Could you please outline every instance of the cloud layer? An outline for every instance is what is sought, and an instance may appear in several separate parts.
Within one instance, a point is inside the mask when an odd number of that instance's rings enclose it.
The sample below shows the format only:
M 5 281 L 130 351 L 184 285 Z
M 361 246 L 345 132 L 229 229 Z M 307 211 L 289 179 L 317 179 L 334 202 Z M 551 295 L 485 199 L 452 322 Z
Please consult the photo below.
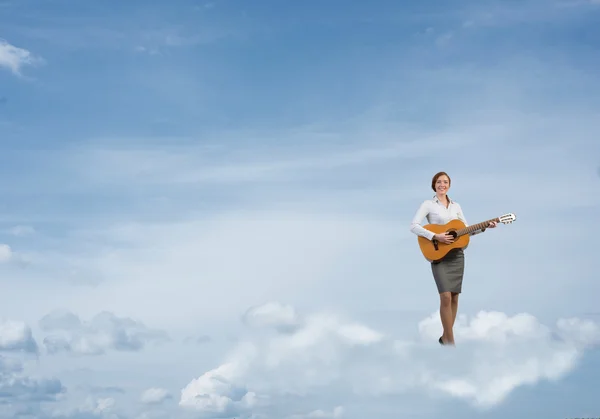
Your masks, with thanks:
M 435 313 L 418 323 L 418 334 L 413 340 L 400 340 L 331 312 L 322 312 L 300 317 L 293 316 L 297 329 L 281 333 L 280 324 L 288 324 L 293 309 L 275 302 L 251 309 L 250 313 L 259 313 L 262 321 L 253 323 L 252 335 L 237 346 L 223 364 L 193 380 L 182 390 L 179 406 L 193 409 L 205 417 L 249 417 L 253 414 L 265 413 L 267 408 L 281 408 L 277 402 L 291 396 L 314 397 L 319 394 L 331 394 L 330 403 L 349 401 L 354 397 L 398 395 L 416 391 L 434 398 L 457 398 L 472 406 L 485 409 L 498 405 L 511 393 L 525 385 L 561 379 L 575 368 L 584 352 L 600 342 L 600 329 L 594 322 L 577 319 L 560 319 L 553 328 L 542 324 L 533 316 L 525 313 L 511 316 L 503 313 L 482 311 L 472 318 L 463 315 L 457 318 L 456 332 L 457 348 L 443 348 L 436 342 L 441 333 L 439 315 Z

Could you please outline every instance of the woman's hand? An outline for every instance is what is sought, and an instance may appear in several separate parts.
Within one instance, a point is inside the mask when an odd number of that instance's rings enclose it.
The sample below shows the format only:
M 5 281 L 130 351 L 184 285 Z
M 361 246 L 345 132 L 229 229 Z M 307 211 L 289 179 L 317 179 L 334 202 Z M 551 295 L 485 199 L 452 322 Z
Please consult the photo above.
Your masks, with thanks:
M 497 222 L 495 221 L 491 221 L 488 227 L 489 228 L 495 228 L 497 226 Z
M 438 241 L 443 243 L 448 244 L 452 243 L 454 241 L 454 237 L 451 235 L 447 233 L 442 233 L 444 234 L 436 234 L 434 235 L 434 239 Z

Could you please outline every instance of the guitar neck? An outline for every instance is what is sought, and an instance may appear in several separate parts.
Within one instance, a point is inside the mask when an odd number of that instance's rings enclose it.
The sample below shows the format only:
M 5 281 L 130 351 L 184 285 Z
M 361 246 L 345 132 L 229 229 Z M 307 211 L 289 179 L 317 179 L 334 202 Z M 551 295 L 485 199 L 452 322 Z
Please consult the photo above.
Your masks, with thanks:
M 456 232 L 458 236 L 462 236 L 468 234 L 470 234 L 478 230 L 488 227 L 489 225 L 492 221 L 499 222 L 499 218 L 494 218 L 477 224 L 471 225 L 462 229 L 457 230 Z

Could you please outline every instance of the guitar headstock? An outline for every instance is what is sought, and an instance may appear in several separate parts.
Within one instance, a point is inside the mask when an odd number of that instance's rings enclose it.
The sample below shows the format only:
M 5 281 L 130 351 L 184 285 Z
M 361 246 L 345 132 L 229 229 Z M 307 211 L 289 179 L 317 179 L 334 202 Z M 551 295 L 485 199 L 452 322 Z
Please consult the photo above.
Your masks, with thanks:
M 505 224 L 509 224 L 515 221 L 516 219 L 516 215 L 512 213 L 507 213 L 498 217 L 499 222 Z

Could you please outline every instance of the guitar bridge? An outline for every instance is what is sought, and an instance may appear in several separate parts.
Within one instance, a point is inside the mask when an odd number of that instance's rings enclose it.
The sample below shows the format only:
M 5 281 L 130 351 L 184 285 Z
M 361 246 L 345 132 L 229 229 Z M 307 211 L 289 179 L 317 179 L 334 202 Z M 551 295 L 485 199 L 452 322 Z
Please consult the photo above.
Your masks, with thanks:
M 437 251 L 439 250 L 438 243 L 438 241 L 434 239 L 433 242 L 432 240 L 435 250 Z

